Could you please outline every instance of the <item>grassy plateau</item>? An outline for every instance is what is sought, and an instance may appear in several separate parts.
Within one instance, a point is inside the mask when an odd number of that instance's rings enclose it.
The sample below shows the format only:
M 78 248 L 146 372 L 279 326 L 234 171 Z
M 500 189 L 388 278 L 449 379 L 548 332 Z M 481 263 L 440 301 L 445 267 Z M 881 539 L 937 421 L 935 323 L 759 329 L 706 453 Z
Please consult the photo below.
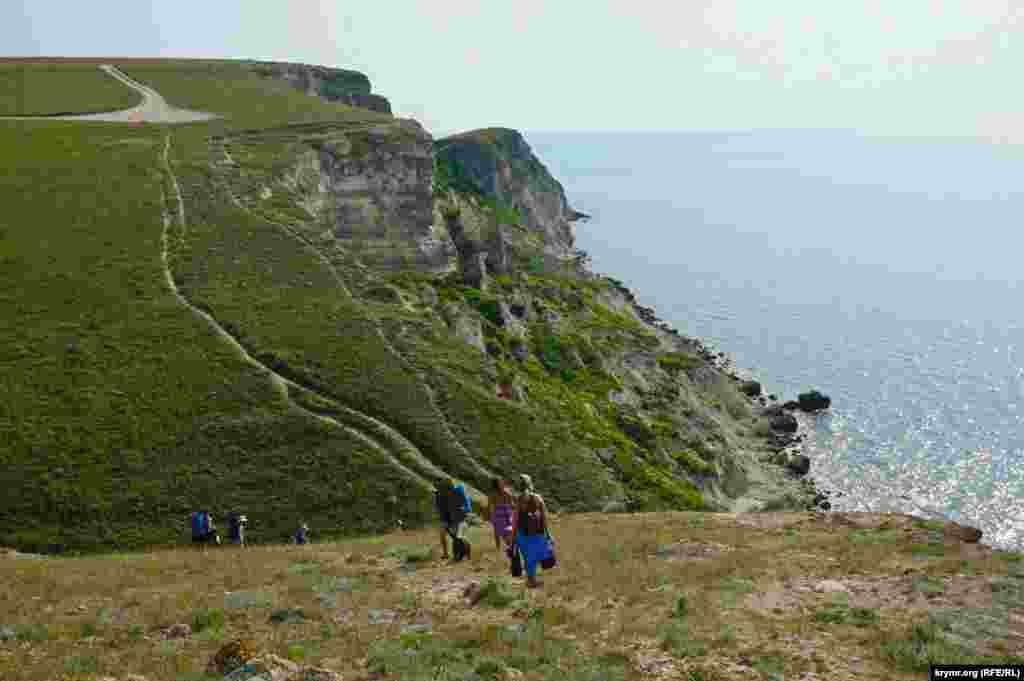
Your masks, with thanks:
M 94 64 L 10 63 L 0 59 L 0 116 L 50 115 L 74 113 L 91 113 L 112 111 L 130 108 L 141 102 L 141 95 L 105 73 Z

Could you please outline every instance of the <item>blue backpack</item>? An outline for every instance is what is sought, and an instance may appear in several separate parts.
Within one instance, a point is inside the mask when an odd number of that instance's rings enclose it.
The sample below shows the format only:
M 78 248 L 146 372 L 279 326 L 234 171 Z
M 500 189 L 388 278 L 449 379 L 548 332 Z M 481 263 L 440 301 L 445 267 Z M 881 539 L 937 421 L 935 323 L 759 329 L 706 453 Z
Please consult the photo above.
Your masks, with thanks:
M 192 517 L 192 533 L 194 537 L 204 536 L 210 532 L 210 517 L 208 512 L 193 512 Z

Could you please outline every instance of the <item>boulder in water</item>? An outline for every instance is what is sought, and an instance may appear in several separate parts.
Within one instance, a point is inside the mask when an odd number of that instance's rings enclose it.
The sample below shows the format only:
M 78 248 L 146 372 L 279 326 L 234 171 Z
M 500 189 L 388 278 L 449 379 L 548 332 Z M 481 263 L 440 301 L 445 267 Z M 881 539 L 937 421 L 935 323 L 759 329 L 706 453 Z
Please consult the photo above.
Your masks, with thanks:
M 798 397 L 797 407 L 802 411 L 809 412 L 814 412 L 830 408 L 831 399 L 815 389 L 805 393 L 801 393 Z

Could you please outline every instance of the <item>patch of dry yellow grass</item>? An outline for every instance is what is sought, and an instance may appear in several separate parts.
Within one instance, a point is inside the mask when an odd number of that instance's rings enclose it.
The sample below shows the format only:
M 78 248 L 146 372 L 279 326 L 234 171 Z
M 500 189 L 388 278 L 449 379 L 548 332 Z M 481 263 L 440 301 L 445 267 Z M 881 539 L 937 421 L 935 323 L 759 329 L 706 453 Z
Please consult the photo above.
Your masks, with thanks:
M 687 670 L 702 669 L 710 678 L 779 663 L 790 677 L 812 672 L 823 678 L 918 678 L 889 668 L 879 652 L 879 640 L 936 604 L 984 606 L 988 578 L 1006 574 L 1010 562 L 986 548 L 946 540 L 942 555 L 915 556 L 908 547 L 920 539 L 920 527 L 902 520 L 882 528 L 826 520 L 809 513 L 751 515 L 663 513 L 628 515 L 585 514 L 552 518 L 560 567 L 543 576 L 544 588 L 530 591 L 514 580 L 520 601 L 509 608 L 470 607 L 461 595 L 466 584 L 508 572 L 504 556 L 496 553 L 488 526 L 472 530 L 473 559 L 454 566 L 438 561 L 437 528 L 317 545 L 162 549 L 148 553 L 66 559 L 0 561 L 0 625 L 46 625 L 49 639 L 0 642 L 0 678 L 39 681 L 68 677 L 69 659 L 95 657 L 97 676 L 142 673 L 151 681 L 176 679 L 185 672 L 200 672 L 225 640 L 255 638 L 265 651 L 285 657 L 296 644 L 305 647 L 305 662 L 342 671 L 347 679 L 365 678 L 368 646 L 379 637 L 399 637 L 402 624 L 429 622 L 436 636 L 474 640 L 484 653 L 499 656 L 508 651 L 500 631 L 539 612 L 549 635 L 573 641 L 583 653 L 617 651 L 631 660 L 633 678 L 684 678 Z M 845 584 L 850 606 L 861 604 L 878 612 L 878 623 L 870 627 L 815 622 L 813 613 L 835 596 L 814 590 L 824 578 Z M 220 635 L 200 634 L 171 645 L 160 632 L 172 624 L 189 622 L 202 609 L 224 609 L 225 623 Z M 661 646 L 667 626 L 681 625 L 701 653 L 680 658 Z M 269 597 L 270 606 L 225 610 L 225 592 L 259 592 Z M 926 595 L 909 592 L 912 575 L 928 575 L 949 580 L 945 593 Z M 285 607 L 303 608 L 307 621 L 286 626 L 269 623 L 270 611 Z M 404 547 L 433 547 L 435 557 L 401 570 Z M 334 591 L 335 602 L 324 601 L 317 591 L 337 578 L 354 587 Z M 394 622 L 370 624 L 370 609 L 393 610 Z M 687 600 L 687 617 L 671 617 L 681 595 Z M 1017 643 L 994 641 L 995 651 Z

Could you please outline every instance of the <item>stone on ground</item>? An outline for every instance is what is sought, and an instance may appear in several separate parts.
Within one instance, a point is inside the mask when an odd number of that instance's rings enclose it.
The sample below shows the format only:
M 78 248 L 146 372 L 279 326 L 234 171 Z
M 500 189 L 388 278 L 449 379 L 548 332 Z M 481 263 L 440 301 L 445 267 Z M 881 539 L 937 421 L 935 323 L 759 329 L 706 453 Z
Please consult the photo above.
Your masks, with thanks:
M 192 635 L 192 630 L 190 625 L 186 623 L 178 623 L 170 626 L 163 630 L 165 638 L 170 639 L 187 638 Z
M 815 586 L 815 591 L 824 593 L 839 592 L 846 592 L 849 590 L 840 581 L 827 579 L 820 582 Z

